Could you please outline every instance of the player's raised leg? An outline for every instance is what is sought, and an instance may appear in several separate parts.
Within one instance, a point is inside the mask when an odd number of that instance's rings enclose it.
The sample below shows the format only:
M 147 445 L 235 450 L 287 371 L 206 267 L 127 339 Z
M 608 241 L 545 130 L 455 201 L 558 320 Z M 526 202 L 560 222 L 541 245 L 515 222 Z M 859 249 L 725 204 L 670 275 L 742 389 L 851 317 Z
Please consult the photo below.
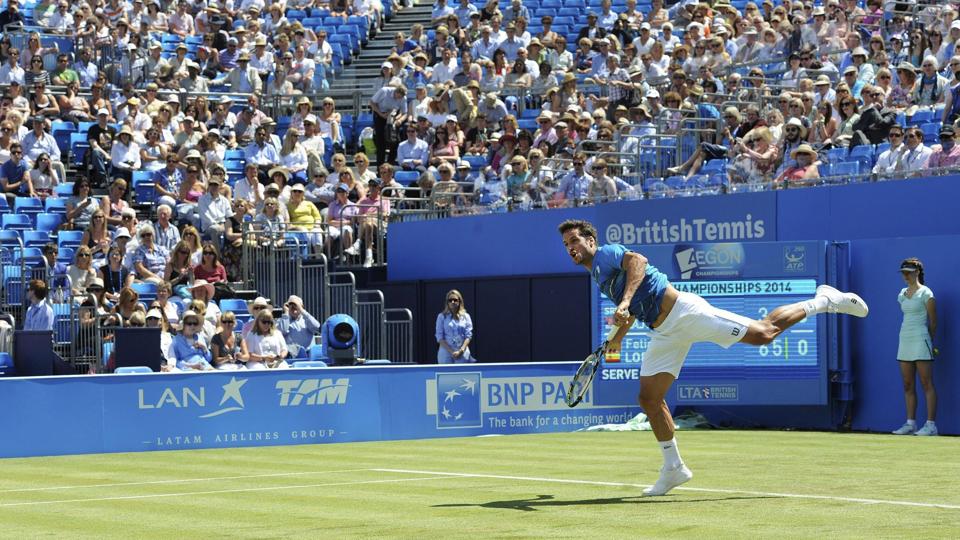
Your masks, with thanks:
M 842 292 L 828 285 L 821 285 L 816 289 L 815 298 L 792 304 L 781 306 L 773 310 L 763 319 L 751 324 L 742 340 L 743 343 L 754 345 L 766 345 L 773 341 L 778 335 L 807 317 L 822 313 L 840 313 L 860 317 L 866 317 L 869 311 L 867 304 L 856 293 Z
M 660 472 L 660 476 L 656 483 L 643 491 L 644 495 L 649 496 L 664 495 L 672 489 L 690 480 L 693 475 L 683 462 L 680 456 L 675 435 L 675 428 L 672 415 L 664 398 L 676 377 L 668 372 L 661 372 L 647 376 L 641 376 L 641 385 L 639 401 L 649 421 L 663 453 L 664 464 Z

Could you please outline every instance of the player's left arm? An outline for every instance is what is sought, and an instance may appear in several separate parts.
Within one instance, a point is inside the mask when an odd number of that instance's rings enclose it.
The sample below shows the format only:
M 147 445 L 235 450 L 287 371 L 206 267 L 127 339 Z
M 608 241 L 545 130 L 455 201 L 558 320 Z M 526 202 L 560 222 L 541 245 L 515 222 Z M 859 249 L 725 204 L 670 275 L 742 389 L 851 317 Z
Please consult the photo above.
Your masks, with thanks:
M 647 264 L 647 259 L 641 254 L 632 252 L 628 252 L 624 254 L 621 264 L 621 267 L 626 273 L 623 296 L 618 306 L 614 316 L 614 322 L 621 327 L 621 331 L 625 332 L 630 326 L 626 324 L 630 316 L 629 309 L 634 295 L 641 284 L 645 276 Z
M 927 313 L 929 334 L 932 341 L 935 337 L 937 325 L 937 319 L 935 301 L 935 297 L 929 297 L 926 303 L 926 309 Z

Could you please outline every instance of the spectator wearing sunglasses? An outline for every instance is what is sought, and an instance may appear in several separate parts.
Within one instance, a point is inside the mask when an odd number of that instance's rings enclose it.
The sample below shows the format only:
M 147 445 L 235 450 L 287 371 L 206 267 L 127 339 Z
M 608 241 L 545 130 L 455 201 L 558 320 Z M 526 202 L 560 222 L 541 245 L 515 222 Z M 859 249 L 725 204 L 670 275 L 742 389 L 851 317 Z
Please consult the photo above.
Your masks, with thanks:
M 438 353 L 438 363 L 442 364 L 455 363 L 468 363 L 477 361 L 471 355 L 469 347 L 473 337 L 473 327 L 472 320 L 465 307 L 462 294 L 457 289 L 452 289 L 445 296 L 445 302 L 443 310 L 437 316 L 435 336 L 439 344 Z
M 904 149 L 904 129 L 898 125 L 891 128 L 888 135 L 888 139 L 890 144 L 890 148 L 882 152 L 879 156 L 872 170 L 873 174 L 881 176 L 891 174 L 895 171 L 895 166 Z
M 184 371 L 207 371 L 215 369 L 209 363 L 210 355 L 206 340 L 201 330 L 203 321 L 197 312 L 188 309 L 182 317 L 183 323 L 181 332 L 173 338 L 172 350 L 176 363 L 177 368 Z
M 275 327 L 275 320 L 270 310 L 264 309 L 257 314 L 252 329 L 243 338 L 241 342 L 241 357 L 246 360 L 247 368 L 252 370 L 273 369 L 285 369 L 290 367 L 285 360 L 289 352 L 282 334 Z
M 950 125 L 944 125 L 939 132 L 940 144 L 932 146 L 932 153 L 927 164 L 927 169 L 950 168 L 957 167 L 960 162 L 960 147 L 955 142 L 955 128 Z
M 895 173 L 901 175 L 912 176 L 927 168 L 928 163 L 933 153 L 932 149 L 926 146 L 923 142 L 924 135 L 920 128 L 910 128 L 906 131 L 905 138 L 905 145 L 906 147 L 894 166 Z

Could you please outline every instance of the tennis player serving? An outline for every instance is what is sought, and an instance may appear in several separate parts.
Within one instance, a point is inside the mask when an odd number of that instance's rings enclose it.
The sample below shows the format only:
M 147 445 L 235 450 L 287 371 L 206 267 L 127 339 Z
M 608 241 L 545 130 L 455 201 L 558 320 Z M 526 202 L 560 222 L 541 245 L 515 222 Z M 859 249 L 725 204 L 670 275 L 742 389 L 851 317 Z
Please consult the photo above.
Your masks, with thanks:
M 607 345 L 607 354 L 619 354 L 622 339 L 638 317 L 651 331 L 651 338 L 642 359 L 639 402 L 647 416 L 662 450 L 664 461 L 658 481 L 642 493 L 648 496 L 663 495 L 692 478 L 692 472 L 683 462 L 678 451 L 673 420 L 664 398 L 677 377 L 692 344 L 698 342 L 712 342 L 726 348 L 738 342 L 757 346 L 769 344 L 786 329 L 812 315 L 829 312 L 865 317 L 869 308 L 857 294 L 841 292 L 827 285 L 818 286 L 813 299 L 773 309 L 763 320 L 756 320 L 714 307 L 698 295 L 679 291 L 672 287 L 665 275 L 647 261 L 645 257 L 618 244 L 598 245 L 596 228 L 588 221 L 568 220 L 559 225 L 565 248 L 575 264 L 582 266 L 589 272 L 603 294 L 617 306 L 613 323 L 620 328 Z

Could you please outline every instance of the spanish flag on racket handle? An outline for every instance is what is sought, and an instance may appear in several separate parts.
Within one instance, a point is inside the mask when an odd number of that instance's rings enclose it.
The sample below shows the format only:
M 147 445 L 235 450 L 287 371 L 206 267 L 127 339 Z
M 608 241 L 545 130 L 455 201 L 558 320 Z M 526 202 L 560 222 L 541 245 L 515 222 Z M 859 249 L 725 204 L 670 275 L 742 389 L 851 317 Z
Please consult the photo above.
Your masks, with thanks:
M 610 353 L 606 351 L 606 344 L 614 338 L 620 327 L 616 325 L 611 325 L 611 328 L 606 337 L 604 343 L 604 359 L 605 363 L 619 363 L 621 355 L 619 351 L 615 353 Z

